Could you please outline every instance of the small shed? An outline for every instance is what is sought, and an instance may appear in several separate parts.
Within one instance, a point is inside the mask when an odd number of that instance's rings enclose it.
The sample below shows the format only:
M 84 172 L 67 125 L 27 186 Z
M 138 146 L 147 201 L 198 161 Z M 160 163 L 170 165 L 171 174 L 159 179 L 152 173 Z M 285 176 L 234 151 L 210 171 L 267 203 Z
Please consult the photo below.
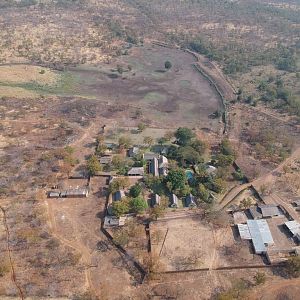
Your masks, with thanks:
M 113 194 L 112 200 L 114 201 L 118 201 L 123 200 L 121 199 L 125 197 L 125 192 L 122 190 L 120 190 L 116 192 Z
M 234 224 L 243 224 L 247 223 L 248 218 L 247 217 L 245 213 L 246 212 L 240 211 L 238 211 L 233 213 Z
M 148 153 L 143 154 L 143 159 L 147 161 L 150 161 L 154 159 L 154 158 L 158 159 L 159 158 L 159 154 L 150 152 L 146 152 Z
M 170 198 L 170 203 L 171 201 L 170 206 L 173 208 L 178 208 L 178 197 L 174 194 L 172 194 Z
M 142 167 L 134 167 L 130 169 L 127 174 L 129 175 L 127 176 L 143 176 L 144 174 L 144 168 Z
M 159 175 L 158 159 L 155 157 L 151 160 L 150 164 L 149 169 L 150 172 L 148 173 L 151 173 L 153 176 L 158 177 Z
M 262 217 L 265 218 L 270 218 L 280 216 L 282 216 L 282 214 L 279 209 L 278 206 L 274 205 L 270 204 L 272 205 L 259 205 L 259 209 L 261 210 Z
M 58 191 L 50 191 L 48 194 L 48 198 L 59 198 L 60 196 L 60 192 Z
M 110 164 L 112 161 L 112 156 L 108 155 L 104 156 L 102 156 L 99 160 L 100 164 L 107 165 L 105 164 Z
M 134 147 L 129 148 L 128 152 L 128 156 L 131 157 L 133 157 L 139 154 L 140 150 L 138 147 L 134 146 Z
M 88 189 L 83 188 L 80 188 L 76 189 L 70 189 L 66 191 L 66 197 L 69 198 L 81 198 L 88 197 L 89 192 Z
M 262 217 L 262 215 L 258 207 L 257 206 L 253 206 L 249 208 L 249 212 L 253 219 L 256 220 L 261 219 Z
M 151 202 L 152 207 L 156 206 L 161 204 L 161 198 L 158 194 L 154 194 L 152 197 Z
M 126 217 L 118 217 L 120 218 L 113 216 L 106 216 L 104 220 L 104 228 L 115 227 L 123 226 L 125 225 Z
M 291 221 L 285 222 L 285 226 L 286 226 L 293 236 L 294 237 L 295 237 L 300 234 L 300 224 L 296 221 L 295 220 Z
M 191 194 L 190 194 L 186 197 L 185 201 L 186 207 L 195 207 L 196 205 L 195 201 L 195 197 Z

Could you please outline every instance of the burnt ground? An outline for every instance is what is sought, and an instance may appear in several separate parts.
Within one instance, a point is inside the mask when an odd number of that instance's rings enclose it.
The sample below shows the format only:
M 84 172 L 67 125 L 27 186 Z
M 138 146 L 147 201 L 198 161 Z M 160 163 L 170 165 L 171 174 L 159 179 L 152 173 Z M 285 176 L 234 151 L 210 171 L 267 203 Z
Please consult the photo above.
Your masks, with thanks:
M 218 119 L 213 119 L 209 117 L 214 112 L 221 109 L 221 103 L 219 97 L 207 81 L 196 71 L 192 65 L 195 61 L 193 56 L 180 50 L 165 48 L 148 44 L 144 47 L 137 47 L 131 50 L 130 55 L 120 57 L 111 64 L 94 67 L 78 67 L 71 70 L 72 75 L 76 78 L 77 84 L 75 93 L 97 99 L 97 102 L 107 104 L 107 109 L 100 114 L 104 117 L 110 118 L 127 125 L 134 125 L 135 120 L 130 120 L 130 116 L 134 116 L 135 110 L 141 110 L 143 120 L 154 126 L 167 127 L 176 127 L 178 123 L 183 126 L 202 127 L 218 132 L 220 125 Z M 164 66 L 166 60 L 171 62 L 173 67 L 167 71 Z M 122 75 L 115 70 L 118 65 L 124 69 Z

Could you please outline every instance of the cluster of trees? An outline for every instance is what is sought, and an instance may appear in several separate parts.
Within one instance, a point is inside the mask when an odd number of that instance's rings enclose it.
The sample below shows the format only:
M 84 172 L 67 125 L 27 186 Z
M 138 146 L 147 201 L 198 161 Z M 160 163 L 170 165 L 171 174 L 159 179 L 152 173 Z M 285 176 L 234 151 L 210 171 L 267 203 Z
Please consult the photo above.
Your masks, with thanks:
M 127 197 L 118 201 L 113 202 L 112 207 L 113 214 L 117 216 L 118 217 L 131 212 L 139 214 L 144 212 L 148 207 L 147 203 L 144 199 L 142 195 L 142 189 L 141 185 L 138 183 L 136 184 L 130 188 L 129 193 L 129 197 Z M 129 183 L 128 179 L 124 178 L 124 179 L 120 178 L 115 180 L 110 184 L 109 188 L 110 192 L 114 193 L 115 192 L 126 187 L 128 187 Z
M 221 167 L 227 167 L 233 164 L 233 163 L 236 158 L 236 153 L 228 139 L 223 139 L 220 145 L 220 150 L 216 157 L 216 161 L 218 166 Z
M 206 143 L 195 138 L 195 135 L 191 129 L 183 127 L 179 127 L 175 133 L 176 142 L 178 146 L 171 145 L 168 150 L 168 158 L 177 161 L 179 165 L 185 167 L 189 165 L 193 165 L 194 166 L 204 161 L 203 156 L 207 148 Z
M 247 138 L 249 143 L 254 146 L 255 151 L 257 157 L 261 159 L 266 158 L 271 159 L 275 161 L 280 161 L 285 159 L 289 154 L 291 150 L 292 143 L 288 136 L 281 136 L 277 131 L 275 136 L 275 133 L 267 129 L 264 129 L 257 131 L 247 129 Z
M 168 147 L 168 152 L 166 156 L 169 158 L 169 171 L 167 177 L 158 177 L 148 176 L 145 180 L 146 186 L 159 195 L 174 193 L 179 196 L 185 196 L 191 193 L 205 203 L 212 203 L 213 199 L 211 192 L 221 193 L 226 188 L 226 184 L 224 174 L 228 173 L 227 168 L 224 172 L 208 173 L 207 166 L 204 162 L 203 156 L 208 146 L 203 142 L 195 138 L 195 135 L 191 129 L 183 127 L 177 129 L 174 135 L 176 139 L 174 143 Z M 226 168 L 232 164 L 236 156 L 235 152 L 229 141 L 225 139 L 222 142 L 220 146 L 220 151 L 213 163 L 218 167 L 218 169 Z M 194 171 L 193 178 L 188 178 L 184 167 L 191 167 Z
M 56 159 L 60 160 L 63 162 L 60 166 L 60 171 L 68 176 L 69 176 L 72 170 L 79 162 L 74 156 L 75 149 L 74 148 L 70 146 L 65 146 L 67 147 L 57 149 L 51 154 L 49 153 L 44 155 L 41 159 L 44 160 L 51 160 L 52 156 Z

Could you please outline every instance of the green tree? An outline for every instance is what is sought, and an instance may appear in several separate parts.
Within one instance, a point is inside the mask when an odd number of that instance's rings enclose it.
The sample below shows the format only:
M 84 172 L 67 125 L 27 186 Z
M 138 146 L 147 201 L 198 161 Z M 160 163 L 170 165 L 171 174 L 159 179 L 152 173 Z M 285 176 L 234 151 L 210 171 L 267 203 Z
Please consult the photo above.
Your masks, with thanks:
M 221 153 L 224 155 L 231 156 L 235 157 L 235 152 L 231 144 L 231 142 L 227 139 L 223 139 L 220 146 Z
M 138 126 L 138 131 L 141 132 L 145 130 L 146 128 L 146 124 L 142 123 L 139 123 Z
M 128 213 L 129 211 L 129 207 L 127 199 L 123 199 L 125 200 L 118 201 L 114 201 L 112 204 L 112 211 L 115 216 L 119 217 L 123 215 Z
M 200 155 L 204 155 L 207 148 L 207 147 L 206 143 L 202 141 L 197 139 L 198 140 L 196 140 L 191 143 L 191 147 L 195 149 L 195 151 L 197 151 Z
M 134 198 L 136 198 L 141 194 L 142 190 L 142 188 L 140 184 L 137 183 L 131 187 L 129 191 L 130 196 Z
M 213 181 L 212 186 L 212 190 L 216 192 L 216 193 L 220 193 L 225 189 L 226 185 L 225 181 L 224 180 L 220 178 L 217 178 Z
M 156 220 L 161 217 L 164 216 L 165 210 L 162 206 L 159 206 L 158 205 L 154 206 L 154 207 L 150 209 L 150 214 L 149 212 L 150 217 L 152 220 Z
M 176 168 L 178 169 L 173 169 L 169 171 L 168 175 L 166 177 L 166 181 L 171 192 L 173 192 L 177 190 L 180 190 L 184 188 L 186 183 L 186 179 L 185 170 L 180 168 Z
M 201 200 L 203 200 L 205 202 L 209 202 L 209 198 L 210 196 L 209 192 L 203 184 L 200 184 L 198 188 L 197 193 Z
M 178 144 L 184 146 L 189 144 L 194 136 L 195 136 L 191 129 L 184 127 L 179 127 L 175 133 L 175 135 Z
M 135 198 L 131 199 L 129 203 L 130 209 L 132 212 L 140 214 L 141 213 L 145 211 L 145 208 L 146 210 L 148 206 L 146 201 L 142 198 L 140 197 Z
M 180 147 L 179 150 L 179 154 L 181 158 L 184 162 L 187 162 L 193 165 L 195 165 L 201 162 L 203 162 L 203 160 L 199 153 L 193 148 L 190 146 L 186 146 L 184 147 Z
M 96 156 L 95 155 L 91 155 L 87 162 L 87 169 L 90 175 L 92 176 L 96 174 L 96 173 L 101 171 L 102 169 L 101 165 Z
M 157 139 L 158 144 L 161 145 L 165 144 L 168 140 L 164 137 L 161 137 Z
M 109 191 L 110 193 L 114 193 L 118 191 L 119 190 L 124 189 L 129 186 L 130 183 L 128 178 L 126 177 L 124 178 L 117 178 L 112 181 L 109 186 Z
M 240 207 L 243 209 L 247 209 L 251 207 L 252 203 L 252 202 L 251 198 L 244 198 L 240 203 Z
M 234 160 L 234 157 L 230 155 L 218 154 L 216 158 L 218 166 L 223 167 L 229 166 L 233 164 Z
M 167 69 L 171 69 L 172 67 L 172 63 L 170 61 L 166 61 L 165 64 L 165 68 Z
M 131 139 L 127 136 L 121 136 L 119 139 L 118 143 L 120 148 L 129 148 L 132 144 L 132 143 Z

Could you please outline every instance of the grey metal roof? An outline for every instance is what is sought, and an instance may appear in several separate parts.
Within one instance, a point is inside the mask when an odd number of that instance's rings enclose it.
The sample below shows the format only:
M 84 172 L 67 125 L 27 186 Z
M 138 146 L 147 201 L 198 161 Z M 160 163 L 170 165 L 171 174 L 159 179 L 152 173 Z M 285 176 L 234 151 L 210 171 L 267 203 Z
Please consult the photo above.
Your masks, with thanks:
M 134 167 L 130 169 L 127 174 L 130 175 L 138 175 L 143 176 L 144 174 L 144 168 L 142 167 Z
M 168 165 L 168 159 L 164 156 L 162 155 L 160 156 L 158 162 L 159 160 L 159 168 L 167 167 Z
M 146 161 L 147 160 L 152 160 L 154 158 L 158 159 L 159 158 L 159 154 L 150 152 L 146 153 L 143 155 L 143 157 Z
M 135 156 L 136 155 L 140 152 L 140 149 L 139 148 L 134 146 L 135 147 L 131 147 L 128 151 L 128 155 L 131 157 Z
M 178 204 L 178 197 L 174 194 L 172 194 L 170 198 L 171 202 L 171 206 L 174 207 L 176 206 L 177 208 Z
M 100 158 L 99 162 L 102 164 L 107 164 L 112 162 L 112 156 L 104 156 Z
M 251 236 L 249 229 L 247 224 L 237 224 L 240 235 L 242 239 L 250 240 L 252 239 Z
M 51 197 L 55 198 L 55 197 L 59 198 L 60 196 L 60 192 L 52 191 L 53 192 L 49 192 L 48 196 Z
M 186 198 L 185 200 L 186 204 L 186 206 L 194 206 L 196 205 L 195 201 L 195 197 L 191 194 L 189 194 Z
M 260 219 L 262 218 L 262 214 L 258 211 L 258 207 L 257 206 L 253 206 L 249 208 L 249 211 L 251 215 L 253 218 L 254 219 Z
M 266 251 L 266 245 L 274 244 L 274 242 L 267 221 L 262 219 L 263 220 L 248 220 L 247 223 L 252 240 L 255 251 L 258 254 Z
M 281 215 L 280 210 L 279 212 L 278 206 L 274 205 L 260 205 L 259 207 L 261 211 L 263 217 L 270 217 L 277 216 Z
M 160 205 L 161 201 L 161 197 L 157 194 L 154 194 L 152 198 L 152 206 L 159 205 Z
M 67 190 L 66 193 L 67 196 L 84 196 L 88 194 L 88 190 L 86 189 L 69 189 L 71 190 Z
M 155 176 L 159 176 L 158 160 L 158 159 L 154 157 L 151 161 L 150 166 L 151 173 Z
M 297 236 L 295 235 L 300 234 L 300 224 L 296 221 L 295 220 L 291 221 L 285 222 L 285 224 L 290 231 L 293 235 L 293 236 Z

